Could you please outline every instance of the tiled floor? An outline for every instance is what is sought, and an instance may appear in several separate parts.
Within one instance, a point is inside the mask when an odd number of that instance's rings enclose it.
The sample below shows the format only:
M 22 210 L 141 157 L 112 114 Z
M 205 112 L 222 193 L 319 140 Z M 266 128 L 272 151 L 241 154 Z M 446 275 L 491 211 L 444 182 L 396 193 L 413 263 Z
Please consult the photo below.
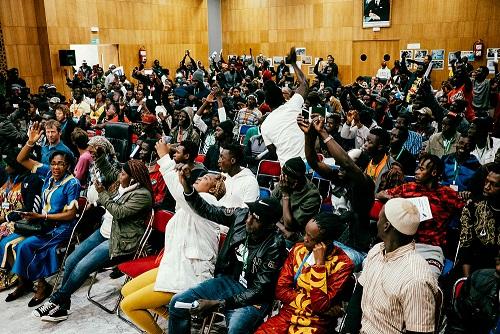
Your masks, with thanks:
M 15 301 L 8 303 L 4 302 L 6 295 L 13 290 L 5 291 L 0 293 L 0 316 L 1 322 L 0 333 L 5 334 L 46 334 L 95 334 L 104 333 L 108 334 L 121 333 L 139 333 L 116 316 L 116 315 L 106 313 L 96 306 L 92 304 L 87 300 L 86 295 L 90 280 L 87 280 L 83 287 L 78 290 L 73 296 L 71 313 L 68 320 L 58 323 L 53 323 L 43 322 L 31 314 L 33 308 L 28 308 L 27 303 L 31 299 L 32 294 L 23 297 Z M 99 298 L 109 303 L 116 301 L 118 290 L 123 282 L 123 277 L 117 280 L 110 280 L 108 271 L 98 275 L 99 282 L 95 286 L 95 292 Z

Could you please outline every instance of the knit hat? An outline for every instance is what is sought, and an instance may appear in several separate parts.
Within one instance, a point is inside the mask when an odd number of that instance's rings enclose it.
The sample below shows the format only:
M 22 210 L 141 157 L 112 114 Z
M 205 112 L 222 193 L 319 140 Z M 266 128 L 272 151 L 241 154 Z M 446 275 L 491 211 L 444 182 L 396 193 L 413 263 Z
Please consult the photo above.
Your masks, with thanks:
M 196 70 L 193 74 L 192 79 L 193 77 L 193 81 L 198 81 L 202 83 L 204 82 L 204 72 L 200 70 Z
M 255 215 L 261 224 L 269 225 L 273 225 L 279 221 L 282 216 L 282 207 L 279 200 L 275 198 L 266 198 L 250 203 L 246 203 L 249 208 L 249 212 Z
M 223 130 L 225 135 L 231 135 L 234 127 L 234 123 L 230 120 L 227 120 L 220 123 L 219 123 L 218 127 L 219 127 Z
M 290 176 L 296 179 L 304 178 L 305 177 L 306 167 L 304 161 L 299 157 L 295 157 L 286 161 L 282 168 L 282 171 L 285 175 Z
M 400 198 L 392 198 L 384 205 L 385 215 L 392 226 L 401 233 L 410 236 L 414 235 L 417 231 L 420 221 L 420 216 L 418 208 L 410 201 L 408 199 Z

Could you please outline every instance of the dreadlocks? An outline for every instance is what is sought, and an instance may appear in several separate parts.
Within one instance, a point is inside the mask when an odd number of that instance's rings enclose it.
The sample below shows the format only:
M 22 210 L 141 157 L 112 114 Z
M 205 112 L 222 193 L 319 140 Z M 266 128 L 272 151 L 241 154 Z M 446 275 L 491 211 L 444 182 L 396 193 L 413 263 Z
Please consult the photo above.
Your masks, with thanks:
M 225 184 L 224 182 L 226 178 L 223 175 L 219 174 L 218 174 L 215 179 L 215 184 L 213 194 L 217 199 L 218 200 L 224 196 L 226 192 Z
M 144 162 L 140 160 L 132 159 L 127 162 L 123 167 L 124 171 L 128 174 L 143 187 L 145 188 L 153 195 L 152 185 L 148 170 Z

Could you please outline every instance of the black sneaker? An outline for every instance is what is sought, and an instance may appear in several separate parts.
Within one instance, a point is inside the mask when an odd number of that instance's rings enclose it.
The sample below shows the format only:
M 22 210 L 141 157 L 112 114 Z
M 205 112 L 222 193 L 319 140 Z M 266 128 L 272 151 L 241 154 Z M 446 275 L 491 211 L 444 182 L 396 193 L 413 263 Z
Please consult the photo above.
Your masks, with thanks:
M 50 314 L 43 316 L 41 318 L 42 321 L 54 322 L 58 322 L 63 321 L 68 319 L 68 311 L 60 308 L 55 311 L 50 313 Z
M 51 302 L 52 301 L 48 301 L 44 303 L 44 304 L 32 311 L 32 314 L 36 317 L 42 317 L 56 311 L 60 309 L 60 306 L 56 304 Z

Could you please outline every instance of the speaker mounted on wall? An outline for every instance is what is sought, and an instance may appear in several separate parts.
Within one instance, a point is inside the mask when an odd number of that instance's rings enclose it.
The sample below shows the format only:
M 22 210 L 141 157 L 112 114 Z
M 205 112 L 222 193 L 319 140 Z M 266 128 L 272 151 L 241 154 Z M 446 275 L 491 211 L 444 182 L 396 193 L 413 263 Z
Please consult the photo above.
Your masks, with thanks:
M 59 50 L 59 58 L 60 66 L 74 66 L 76 65 L 76 61 L 75 50 Z

